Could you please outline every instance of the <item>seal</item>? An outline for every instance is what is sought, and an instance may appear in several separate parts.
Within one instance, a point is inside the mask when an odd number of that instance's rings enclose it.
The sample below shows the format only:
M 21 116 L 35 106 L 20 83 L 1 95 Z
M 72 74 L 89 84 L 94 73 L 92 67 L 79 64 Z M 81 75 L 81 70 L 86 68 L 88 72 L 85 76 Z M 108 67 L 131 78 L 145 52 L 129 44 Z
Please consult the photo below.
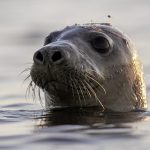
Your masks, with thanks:
M 103 23 L 99 24 L 89 24 L 68 26 L 61 30 L 50 33 L 46 38 L 43 47 L 36 51 L 33 57 L 34 62 L 31 69 L 30 74 L 33 82 L 44 91 L 46 108 L 48 109 L 56 107 L 82 107 L 99 106 L 103 110 L 107 110 L 123 112 L 127 112 L 137 110 L 145 110 L 147 107 L 146 93 L 142 67 L 137 52 L 130 39 L 122 32 L 109 24 Z

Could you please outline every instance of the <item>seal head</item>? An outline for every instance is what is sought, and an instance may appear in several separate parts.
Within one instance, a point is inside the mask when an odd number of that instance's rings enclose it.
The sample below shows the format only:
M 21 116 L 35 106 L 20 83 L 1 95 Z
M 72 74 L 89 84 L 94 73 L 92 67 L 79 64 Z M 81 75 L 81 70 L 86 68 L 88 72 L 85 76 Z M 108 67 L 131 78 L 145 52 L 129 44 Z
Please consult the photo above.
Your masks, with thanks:
M 127 36 L 112 26 L 107 24 L 101 24 L 97 25 L 91 24 L 86 25 L 75 25 L 67 27 L 62 30 L 53 32 L 47 36 L 43 47 L 36 51 L 33 57 L 34 62 L 30 73 L 32 78 L 32 81 L 44 91 L 45 96 L 46 108 L 57 107 L 73 107 L 77 106 L 82 107 L 99 106 L 103 109 L 123 112 L 135 110 L 141 110 L 146 109 L 147 105 L 145 87 L 142 68 L 136 50 Z

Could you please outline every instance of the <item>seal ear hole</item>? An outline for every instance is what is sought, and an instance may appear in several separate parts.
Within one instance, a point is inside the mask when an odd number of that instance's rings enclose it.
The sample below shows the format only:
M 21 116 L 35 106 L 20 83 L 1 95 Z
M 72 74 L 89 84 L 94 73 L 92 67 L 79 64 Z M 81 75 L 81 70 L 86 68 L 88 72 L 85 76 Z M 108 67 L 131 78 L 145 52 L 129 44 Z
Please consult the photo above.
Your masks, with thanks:
M 92 47 L 97 51 L 102 54 L 107 54 L 110 50 L 111 49 L 110 44 L 107 38 L 103 36 L 98 36 L 94 38 L 93 38 L 91 42 Z

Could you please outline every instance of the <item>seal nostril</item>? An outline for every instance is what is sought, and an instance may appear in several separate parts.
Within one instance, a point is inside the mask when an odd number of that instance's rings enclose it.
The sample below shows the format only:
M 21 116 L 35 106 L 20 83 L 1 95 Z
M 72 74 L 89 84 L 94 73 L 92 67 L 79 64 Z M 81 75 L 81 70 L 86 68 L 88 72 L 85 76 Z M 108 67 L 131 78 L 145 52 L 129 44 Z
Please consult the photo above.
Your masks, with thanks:
M 61 59 L 62 57 L 62 56 L 61 52 L 58 51 L 56 52 L 52 55 L 52 61 L 55 62 Z
M 37 51 L 34 56 L 34 61 L 37 63 L 43 63 L 44 59 L 43 54 L 39 51 Z

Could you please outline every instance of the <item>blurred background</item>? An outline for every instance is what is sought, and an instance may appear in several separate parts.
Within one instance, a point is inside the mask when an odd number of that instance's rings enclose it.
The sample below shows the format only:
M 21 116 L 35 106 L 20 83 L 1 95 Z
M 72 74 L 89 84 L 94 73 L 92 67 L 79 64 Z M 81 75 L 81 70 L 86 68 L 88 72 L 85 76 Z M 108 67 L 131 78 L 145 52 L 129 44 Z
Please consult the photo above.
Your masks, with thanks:
M 40 116 L 42 113 L 40 105 L 32 100 L 32 98 L 25 98 L 26 90 L 29 82 L 22 82 L 29 73 L 27 72 L 20 74 L 24 69 L 31 67 L 32 63 L 32 59 L 34 52 L 42 46 L 44 41 L 44 38 L 52 31 L 61 29 L 69 25 L 77 24 L 81 24 L 93 22 L 99 23 L 104 22 L 110 22 L 115 26 L 119 28 L 123 31 L 128 34 L 135 44 L 138 50 L 143 63 L 148 95 L 150 94 L 150 18 L 150 0 L 0 0 L 0 149 L 12 149 L 17 150 L 29 149 L 33 150 L 33 148 L 40 149 L 44 148 L 50 150 L 50 148 L 55 149 L 78 149 L 84 149 L 82 148 L 97 150 L 100 146 L 104 149 L 111 148 L 116 150 L 115 146 L 118 145 L 118 150 L 122 149 L 124 144 L 125 149 L 149 149 L 149 143 L 150 135 L 149 122 L 143 122 L 139 125 L 133 123 L 133 129 L 128 126 L 130 132 L 123 126 L 117 129 L 115 126 L 102 124 L 98 131 L 88 129 L 85 125 L 86 130 L 81 132 L 80 126 L 76 126 L 76 132 L 72 133 L 72 129 L 74 130 L 75 126 L 63 126 L 50 128 L 43 130 L 36 129 L 35 116 Z M 78 145 L 66 148 L 64 144 L 73 143 Z M 107 17 L 109 14 L 112 18 L 110 19 Z M 60 143 L 64 143 L 63 148 Z M 136 146 L 135 143 L 139 143 Z

